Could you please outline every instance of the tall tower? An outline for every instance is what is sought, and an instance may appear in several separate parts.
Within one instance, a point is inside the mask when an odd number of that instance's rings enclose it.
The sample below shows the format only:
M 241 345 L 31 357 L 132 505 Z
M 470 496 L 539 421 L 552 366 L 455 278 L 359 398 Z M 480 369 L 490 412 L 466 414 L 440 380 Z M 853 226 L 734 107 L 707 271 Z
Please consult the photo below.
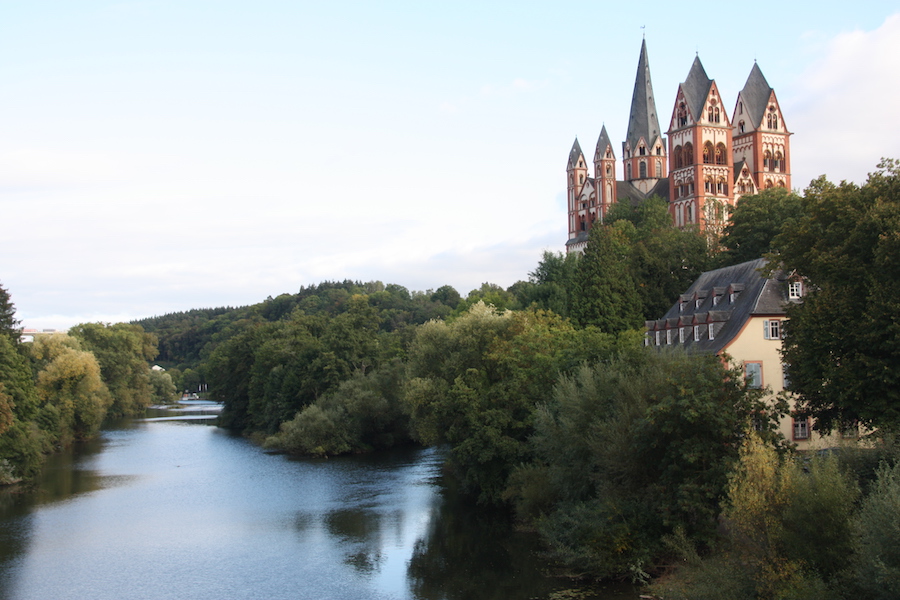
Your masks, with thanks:
M 668 132 L 669 152 L 673 162 L 669 186 L 670 211 L 676 226 L 682 227 L 696 224 L 713 238 L 720 235 L 724 225 L 728 207 L 733 205 L 732 129 L 718 89 L 714 80 L 709 79 L 698 57 L 695 58 L 687 78 L 679 86 Z
M 789 133 L 786 127 L 783 116 L 774 91 L 769 85 L 758 66 L 755 62 L 744 87 L 738 95 L 733 118 L 733 141 L 736 178 L 735 200 L 741 195 L 773 187 L 782 187 L 791 190 Z
M 661 134 L 654 99 L 645 39 L 643 39 L 632 98 L 631 110 L 626 139 L 623 143 L 623 156 L 624 180 L 631 183 L 644 194 L 649 193 L 659 181 L 668 176 L 665 141 Z
M 570 152 L 567 167 L 567 194 L 569 225 L 569 239 L 567 243 L 567 252 L 583 251 L 583 246 L 586 245 L 587 232 L 590 225 L 586 203 L 582 199 L 583 192 L 588 179 L 588 167 L 579 143 L 576 137 Z
M 611 204 L 617 201 L 617 195 L 615 172 L 615 164 L 616 160 L 611 142 L 604 123 L 595 149 L 594 162 L 595 185 L 599 215 L 599 221 L 603 221 Z

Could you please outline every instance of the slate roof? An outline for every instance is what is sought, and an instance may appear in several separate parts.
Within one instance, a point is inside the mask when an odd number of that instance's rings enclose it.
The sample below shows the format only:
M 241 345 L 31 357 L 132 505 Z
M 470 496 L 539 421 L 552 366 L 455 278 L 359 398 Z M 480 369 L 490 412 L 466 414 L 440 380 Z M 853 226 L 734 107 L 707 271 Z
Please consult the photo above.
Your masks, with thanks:
M 584 155 L 580 147 L 577 136 L 570 152 L 568 161 L 567 166 L 567 170 L 574 167 L 577 163 L 579 157 Z
M 727 347 L 739 334 L 748 320 L 754 316 L 784 316 L 785 308 L 788 303 L 787 278 L 778 270 L 768 279 L 759 272 L 767 264 L 763 258 L 736 265 L 702 273 L 661 319 L 645 322 L 647 329 L 651 331 L 690 327 L 690 333 L 682 344 L 688 351 L 717 354 Z M 711 340 L 705 331 L 698 342 L 693 339 L 693 324 L 713 324 L 715 338 Z
M 637 148 L 639 140 L 642 136 L 648 146 L 652 145 L 661 134 L 654 100 L 647 53 L 646 43 L 645 39 L 642 43 L 632 99 L 631 110 L 626 138 L 626 143 L 633 149 Z
M 681 85 L 690 114 L 695 122 L 699 121 L 702 115 L 702 111 L 710 90 L 713 81 L 708 77 L 700 61 L 699 56 L 695 56 L 692 66 L 686 79 Z
M 759 129 L 762 123 L 772 90 L 757 64 L 755 62 L 744 87 L 740 93 L 740 97 L 744 104 L 745 111 L 749 116 L 749 120 L 753 129 Z
M 595 151 L 595 158 L 601 158 L 608 145 L 613 152 L 613 158 L 615 158 L 614 149 L 612 145 L 604 123 L 602 127 Z

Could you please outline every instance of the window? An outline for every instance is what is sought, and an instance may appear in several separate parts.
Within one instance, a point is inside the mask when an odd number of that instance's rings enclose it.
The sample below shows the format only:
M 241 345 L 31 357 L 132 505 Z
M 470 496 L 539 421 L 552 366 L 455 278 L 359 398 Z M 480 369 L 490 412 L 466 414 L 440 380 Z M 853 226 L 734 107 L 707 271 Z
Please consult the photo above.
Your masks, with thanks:
M 757 389 L 762 388 L 762 365 L 758 362 L 747 362 L 744 364 L 745 370 L 745 377 L 750 388 Z
M 764 321 L 764 338 L 770 340 L 780 340 L 782 337 L 781 321 L 776 319 Z
M 709 340 L 714 340 L 715 338 L 715 334 L 714 325 L 715 324 L 711 323 L 708 326 L 708 334 Z
M 683 162 L 685 166 L 693 164 L 693 145 L 689 142 L 684 145 L 683 152 Z
M 685 341 L 685 327 L 680 327 L 679 330 L 679 343 L 684 343 Z
M 700 340 L 700 326 L 698 325 L 694 325 L 693 330 L 693 337 L 695 342 L 699 342 Z
M 639 164 L 639 170 L 640 178 L 643 178 L 642 179 L 647 177 L 647 166 L 646 161 L 641 160 Z
M 793 281 L 789 283 L 789 299 L 800 299 L 802 296 L 802 282 L 798 281 Z
M 673 330 L 671 329 L 667 329 L 666 332 L 666 344 L 671 346 L 672 342 L 672 336 Z
M 803 417 L 793 419 L 793 436 L 794 440 L 804 440 L 809 439 L 809 423 L 808 418 Z
M 658 179 L 662 177 L 662 162 L 658 160 L 655 164 L 655 175 Z
M 658 347 L 660 344 L 660 333 L 661 333 L 658 329 L 655 334 L 655 343 Z

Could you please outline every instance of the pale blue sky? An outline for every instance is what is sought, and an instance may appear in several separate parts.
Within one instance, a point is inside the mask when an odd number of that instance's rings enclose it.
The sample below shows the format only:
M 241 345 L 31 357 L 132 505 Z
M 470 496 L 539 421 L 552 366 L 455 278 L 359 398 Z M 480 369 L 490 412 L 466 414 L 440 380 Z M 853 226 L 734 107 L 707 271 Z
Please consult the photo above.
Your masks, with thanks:
M 0 277 L 28 327 L 66 327 L 82 321 L 118 321 L 198 307 L 248 304 L 327 279 L 381 280 L 421 291 L 450 283 L 464 294 L 486 280 L 507 287 L 535 268 L 543 250 L 562 250 L 565 240 L 564 167 L 574 137 L 590 152 L 604 122 L 617 148 L 624 136 L 642 33 L 646 33 L 654 89 L 664 130 L 677 89 L 697 52 L 731 108 L 755 60 L 777 93 L 792 137 L 794 187 L 803 188 L 817 175 L 862 182 L 882 156 L 900 157 L 900 12 L 887 2 L 720 4 L 709 10 L 666 2 L 643 3 L 644 15 L 608 2 L 493 2 L 489 3 L 221 1 L 0 0 L 0 207 L 4 226 L 0 241 Z

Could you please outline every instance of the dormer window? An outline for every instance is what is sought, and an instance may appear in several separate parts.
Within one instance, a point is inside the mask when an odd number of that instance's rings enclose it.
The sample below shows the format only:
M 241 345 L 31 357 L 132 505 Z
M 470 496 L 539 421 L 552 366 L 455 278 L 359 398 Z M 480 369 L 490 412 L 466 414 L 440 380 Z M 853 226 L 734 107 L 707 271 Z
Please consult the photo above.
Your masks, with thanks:
M 694 325 L 693 329 L 694 337 L 693 335 L 695 343 L 700 341 L 700 325 Z
M 679 330 L 679 343 L 684 343 L 685 341 L 685 327 L 680 327 Z
M 713 323 L 709 323 L 708 328 L 708 337 L 711 341 L 715 339 L 714 329 L 714 325 Z
M 802 281 L 793 281 L 789 283 L 788 292 L 789 299 L 795 300 L 802 298 Z

